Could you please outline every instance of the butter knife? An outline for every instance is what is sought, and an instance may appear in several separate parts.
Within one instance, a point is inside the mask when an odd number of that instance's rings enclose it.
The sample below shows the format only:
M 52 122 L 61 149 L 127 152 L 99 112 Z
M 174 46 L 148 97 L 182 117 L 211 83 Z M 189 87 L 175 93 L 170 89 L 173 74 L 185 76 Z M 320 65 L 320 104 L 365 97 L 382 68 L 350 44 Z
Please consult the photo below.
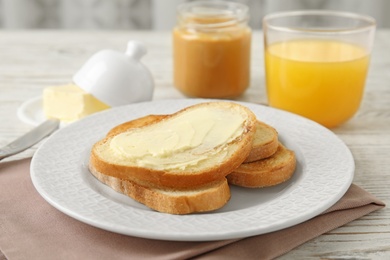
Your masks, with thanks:
M 14 155 L 23 151 L 37 143 L 45 137 L 49 135 L 53 132 L 59 128 L 60 120 L 54 120 L 50 119 L 42 123 L 27 133 L 5 146 L 0 149 L 0 160 L 10 156 Z

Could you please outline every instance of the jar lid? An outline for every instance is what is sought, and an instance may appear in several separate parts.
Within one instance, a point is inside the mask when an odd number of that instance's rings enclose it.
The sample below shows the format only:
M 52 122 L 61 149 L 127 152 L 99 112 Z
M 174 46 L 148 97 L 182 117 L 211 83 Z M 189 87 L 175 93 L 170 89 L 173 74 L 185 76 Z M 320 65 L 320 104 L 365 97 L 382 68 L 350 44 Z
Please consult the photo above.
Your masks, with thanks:
M 248 21 L 249 17 L 248 11 L 249 9 L 247 5 L 239 3 L 226 1 L 193 1 L 195 2 L 183 3 L 177 7 L 178 19 L 179 25 L 184 23 L 186 27 L 190 27 L 196 29 L 221 28 L 226 27 L 233 26 L 240 23 L 244 23 Z

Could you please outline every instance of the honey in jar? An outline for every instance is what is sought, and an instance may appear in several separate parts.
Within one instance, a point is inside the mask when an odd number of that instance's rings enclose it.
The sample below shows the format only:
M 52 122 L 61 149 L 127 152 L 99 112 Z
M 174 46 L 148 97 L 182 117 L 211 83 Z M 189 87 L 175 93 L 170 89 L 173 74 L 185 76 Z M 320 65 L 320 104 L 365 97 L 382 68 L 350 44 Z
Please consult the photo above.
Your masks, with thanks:
M 248 18 L 248 10 L 247 6 L 237 3 L 227 2 L 192 2 L 178 6 L 178 23 L 173 32 L 174 79 L 174 83 L 177 89 L 178 89 L 187 96 L 207 98 L 229 98 L 238 96 L 244 92 L 249 85 L 250 69 L 251 29 L 247 26 Z

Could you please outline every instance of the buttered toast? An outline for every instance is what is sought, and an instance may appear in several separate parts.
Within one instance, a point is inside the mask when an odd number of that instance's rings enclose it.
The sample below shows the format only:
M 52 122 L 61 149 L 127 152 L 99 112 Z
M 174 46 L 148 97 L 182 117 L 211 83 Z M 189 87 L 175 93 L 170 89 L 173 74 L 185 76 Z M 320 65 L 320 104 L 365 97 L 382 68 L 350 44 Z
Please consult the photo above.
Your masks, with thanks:
M 256 121 L 256 129 L 252 144 L 252 148 L 248 156 L 243 162 L 246 163 L 255 161 L 269 157 L 275 153 L 277 149 L 279 144 L 277 131 L 272 127 L 260 121 Z M 148 115 L 143 117 L 123 123 L 115 127 L 108 132 L 107 136 L 113 136 L 132 128 L 141 127 L 161 120 L 168 115 Z
M 158 187 L 179 189 L 186 189 L 202 185 L 222 179 L 245 161 L 251 150 L 256 128 L 256 117 L 247 107 L 231 102 L 208 102 L 191 106 L 175 113 L 140 127 L 132 128 L 117 134 L 112 134 L 97 142 L 92 148 L 89 166 L 91 171 L 125 180 L 146 183 Z
M 295 169 L 295 154 L 291 151 L 285 148 L 278 140 L 278 134 L 276 130 L 267 124 L 257 120 L 256 127 L 256 131 L 252 145 L 252 149 L 246 160 L 234 171 L 227 176 L 229 183 L 238 186 L 256 188 L 273 186 L 281 183 L 289 179 L 292 175 Z M 117 134 L 131 128 L 143 126 L 164 118 L 167 115 L 147 115 L 147 116 L 123 123 L 115 127 L 108 132 L 108 136 Z
M 157 211 L 173 214 L 185 214 L 210 211 L 223 207 L 230 200 L 230 193 L 229 184 L 252 188 L 276 185 L 290 178 L 295 170 L 295 154 L 283 146 L 278 140 L 278 133 L 274 128 L 260 121 L 246 108 L 230 102 L 211 102 L 192 106 L 170 115 L 149 115 L 123 123 L 111 129 L 103 139 L 95 144 L 92 149 L 89 166 L 91 172 L 99 181 L 145 205 Z M 195 161 L 195 164 L 182 164 L 186 161 Z M 209 151 L 217 148 L 217 155 Z M 186 149 L 190 149 L 191 154 L 186 153 Z M 200 146 L 200 150 L 191 150 Z M 201 132 L 200 136 L 193 132 Z M 134 148 L 141 147 L 141 151 Z M 230 115 L 228 119 L 223 116 Z M 168 165 L 164 164 L 167 159 Z M 188 140 L 183 142 L 178 140 Z M 158 164 L 153 167 L 153 163 Z
M 157 211 L 172 214 L 187 214 L 199 212 L 203 212 L 215 210 L 224 206 L 230 200 L 230 189 L 226 178 L 202 185 L 194 188 L 177 190 L 172 188 L 154 187 L 149 184 L 142 184 L 138 182 L 128 180 L 124 180 L 103 174 L 91 167 L 91 172 L 98 180 L 107 185 L 116 191 L 124 194 L 143 204 L 148 207 Z M 132 128 L 138 128 L 162 120 L 167 115 L 147 115 L 147 116 L 128 121 L 113 128 L 107 133 L 107 137 L 116 135 L 124 132 Z

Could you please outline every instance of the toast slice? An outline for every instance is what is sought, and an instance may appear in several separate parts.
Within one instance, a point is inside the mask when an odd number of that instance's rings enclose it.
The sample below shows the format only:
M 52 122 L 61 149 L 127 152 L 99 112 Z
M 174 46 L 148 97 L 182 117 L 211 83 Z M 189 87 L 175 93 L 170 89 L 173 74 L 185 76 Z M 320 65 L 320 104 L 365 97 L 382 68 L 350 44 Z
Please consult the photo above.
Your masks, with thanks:
M 289 150 L 280 143 L 276 152 L 276 153 L 270 157 L 257 161 L 249 163 L 245 163 L 241 165 L 230 174 L 227 177 L 229 183 L 239 186 L 250 188 L 259 188 L 273 186 L 284 182 L 291 178 L 296 168 L 296 159 L 294 151 Z
M 179 191 L 174 189 L 153 187 L 147 185 L 143 185 L 129 180 L 123 180 L 100 173 L 96 171 L 92 170 L 92 174 L 101 182 L 115 190 L 128 196 L 150 208 L 160 212 L 172 214 L 187 214 L 199 212 L 205 212 L 218 209 L 224 206 L 230 199 L 230 189 L 226 178 L 189 190 L 185 190 Z
M 251 162 L 263 159 L 269 157 L 275 153 L 279 145 L 278 134 L 276 130 L 272 127 L 260 121 L 257 121 L 255 134 L 253 139 L 252 148 L 248 156 L 243 163 Z M 132 128 L 141 127 L 161 120 L 168 115 L 148 115 L 143 117 L 123 123 L 111 129 L 107 134 L 107 136 L 113 136 L 128 130 Z
M 128 180 L 138 183 L 142 182 L 149 186 L 167 188 L 172 188 L 176 190 L 193 188 L 213 182 L 221 180 L 239 166 L 248 156 L 251 150 L 256 127 L 256 117 L 249 109 L 244 106 L 231 102 L 210 102 L 194 105 L 155 121 L 139 127 L 127 129 L 126 131 L 108 135 L 93 146 L 91 153 L 89 167 L 92 172 L 96 172 L 124 180 Z M 183 143 L 179 140 L 188 140 Z
M 247 163 L 256 161 L 272 156 L 276 152 L 279 145 L 278 134 L 276 130 L 272 127 L 260 121 L 257 121 L 256 126 L 256 130 L 254 138 L 252 145 L 252 149 L 249 155 L 243 163 Z

